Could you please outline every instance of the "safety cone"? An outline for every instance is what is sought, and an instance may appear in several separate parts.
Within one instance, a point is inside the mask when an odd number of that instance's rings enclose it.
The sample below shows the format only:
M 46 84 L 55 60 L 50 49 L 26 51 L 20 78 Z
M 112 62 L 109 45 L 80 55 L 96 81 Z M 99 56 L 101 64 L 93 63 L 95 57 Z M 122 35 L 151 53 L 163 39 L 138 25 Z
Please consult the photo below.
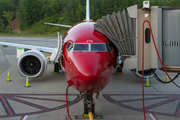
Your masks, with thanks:
M 149 79 L 147 75 L 146 84 L 145 86 L 147 87 L 150 87 L 149 83 Z
M 165 81 L 165 82 L 169 82 L 168 77 L 167 75 Z
M 30 87 L 29 84 L 28 75 L 26 78 L 26 86 L 24 87 Z
M 10 75 L 8 70 L 7 78 L 7 82 L 8 82 L 12 81 L 10 79 Z

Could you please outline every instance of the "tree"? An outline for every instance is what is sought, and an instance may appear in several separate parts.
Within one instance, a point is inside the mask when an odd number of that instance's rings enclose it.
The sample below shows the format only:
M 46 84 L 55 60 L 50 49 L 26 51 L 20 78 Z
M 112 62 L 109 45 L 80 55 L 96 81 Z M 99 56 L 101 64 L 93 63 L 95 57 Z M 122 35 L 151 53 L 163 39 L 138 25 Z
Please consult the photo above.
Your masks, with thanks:
M 5 0 L 0 0 L 0 32 L 5 31 L 3 30 L 7 27 L 5 27 L 8 23 L 7 24 L 6 18 L 3 17 L 3 11 L 6 11 L 11 10 L 10 3 L 9 1 Z
M 180 5 L 180 0 L 173 0 L 170 2 L 170 6 L 175 7 L 179 7 Z
M 6 27 L 4 22 L 1 18 L 0 21 L 0 32 L 2 32 L 5 28 Z
M 85 10 L 81 4 L 79 4 L 78 9 L 77 7 L 76 12 L 77 22 L 81 21 L 85 19 Z
M 41 0 L 20 0 L 19 5 L 19 14 L 16 16 L 22 20 L 21 26 L 20 24 L 21 29 L 24 29 L 36 22 L 41 20 L 42 18 L 43 16 L 44 18 Z
M 14 18 L 14 12 L 12 11 L 6 11 L 8 12 L 4 11 L 2 16 L 6 18 L 8 22 L 9 25 L 11 26 L 13 18 Z
M 47 14 L 49 16 L 53 16 L 53 15 L 58 13 L 60 9 L 60 6 L 57 0 L 45 0 L 44 3 L 43 8 L 44 6 L 43 11 L 44 9 L 44 14 Z

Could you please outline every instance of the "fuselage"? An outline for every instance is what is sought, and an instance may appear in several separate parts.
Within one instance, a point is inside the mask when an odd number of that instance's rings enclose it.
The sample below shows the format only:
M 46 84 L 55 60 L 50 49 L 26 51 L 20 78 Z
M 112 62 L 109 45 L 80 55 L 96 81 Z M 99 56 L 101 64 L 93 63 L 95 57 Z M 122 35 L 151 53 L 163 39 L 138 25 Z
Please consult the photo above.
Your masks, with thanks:
M 82 22 L 72 27 L 65 35 L 63 39 L 64 41 L 62 64 L 65 70 L 65 75 L 67 79 L 72 81 L 73 85 L 78 91 L 83 93 L 90 94 L 96 93 L 104 89 L 105 87 L 109 82 L 112 77 L 114 68 L 116 63 L 116 50 L 112 44 L 110 42 L 107 37 L 102 34 L 94 29 L 94 23 L 96 22 Z

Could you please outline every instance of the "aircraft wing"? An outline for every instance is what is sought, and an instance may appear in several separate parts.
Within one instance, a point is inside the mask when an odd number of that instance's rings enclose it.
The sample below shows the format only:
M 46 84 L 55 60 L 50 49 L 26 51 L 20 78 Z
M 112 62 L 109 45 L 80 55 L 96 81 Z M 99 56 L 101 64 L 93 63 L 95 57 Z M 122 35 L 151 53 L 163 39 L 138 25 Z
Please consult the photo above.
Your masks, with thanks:
M 0 42 L 0 45 L 2 45 L 6 47 L 6 46 L 10 46 L 19 48 L 23 48 L 33 50 L 37 50 L 41 52 L 44 52 L 51 53 L 50 61 L 54 62 L 53 63 L 57 61 L 58 61 L 59 55 L 61 54 L 62 50 L 63 43 L 62 42 L 62 35 L 58 32 L 57 31 L 58 37 L 57 44 L 57 48 L 44 47 L 40 46 L 29 45 L 21 44 L 12 43 L 4 42 Z
M 6 47 L 6 46 L 10 46 L 20 48 L 30 49 L 34 50 L 38 50 L 42 52 L 53 53 L 53 52 L 55 48 L 46 47 L 38 46 L 30 45 L 20 44 L 12 43 L 4 42 L 0 42 L 0 45 L 2 45 Z

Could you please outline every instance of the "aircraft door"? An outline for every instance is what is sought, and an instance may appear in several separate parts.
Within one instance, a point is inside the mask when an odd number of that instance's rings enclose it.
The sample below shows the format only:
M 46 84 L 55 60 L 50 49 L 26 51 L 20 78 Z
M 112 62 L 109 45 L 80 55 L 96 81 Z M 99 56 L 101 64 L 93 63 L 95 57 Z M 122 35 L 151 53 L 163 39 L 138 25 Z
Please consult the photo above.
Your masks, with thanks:
M 58 41 L 57 48 L 55 48 L 50 58 L 50 61 L 54 62 L 53 63 L 58 61 L 58 58 L 61 64 L 61 59 L 60 55 L 61 55 L 63 43 L 62 42 L 62 35 L 58 32 L 57 31 L 58 37 Z

